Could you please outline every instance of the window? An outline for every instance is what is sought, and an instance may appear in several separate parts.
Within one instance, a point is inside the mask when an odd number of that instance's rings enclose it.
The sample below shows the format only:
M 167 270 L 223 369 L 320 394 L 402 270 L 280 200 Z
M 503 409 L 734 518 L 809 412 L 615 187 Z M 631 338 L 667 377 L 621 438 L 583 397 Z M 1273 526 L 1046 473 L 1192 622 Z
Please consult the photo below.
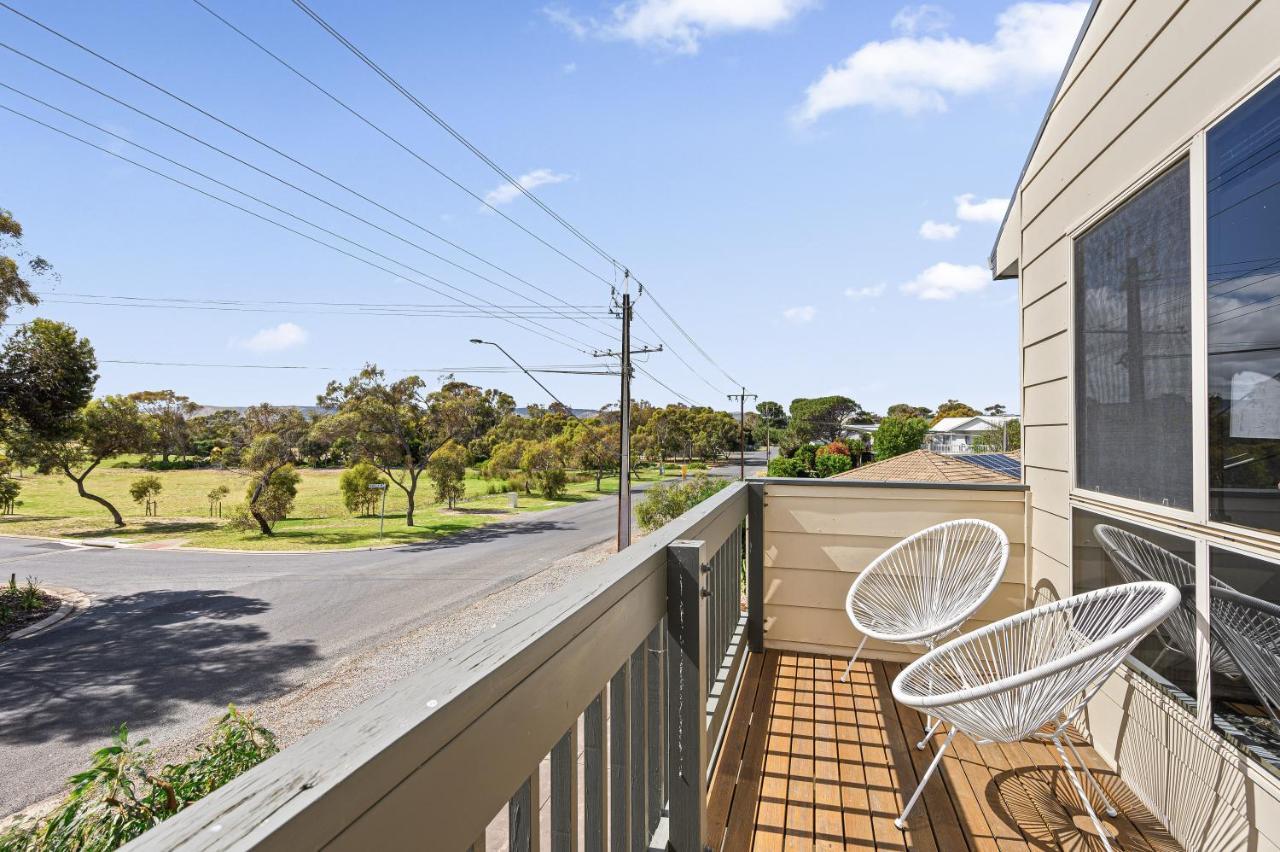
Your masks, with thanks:
M 1194 712 L 1196 697 L 1195 633 L 1196 621 L 1194 608 L 1195 546 L 1193 541 L 1078 509 L 1073 511 L 1074 594 L 1109 586 L 1147 580 L 1161 580 L 1185 589 L 1183 606 L 1138 645 L 1129 659 L 1130 665 L 1164 690 L 1190 711 Z
M 1184 159 L 1078 238 L 1074 245 L 1076 321 L 1076 484 L 1080 488 L 1182 509 L 1192 508 L 1192 401 L 1189 164 Z
M 1207 134 L 1207 246 L 1210 517 L 1215 520 L 1280 532 L 1280 83 L 1275 81 Z
M 1217 548 L 1211 548 L 1210 625 L 1211 644 L 1210 681 L 1214 726 L 1273 769 L 1280 773 L 1280 565 Z

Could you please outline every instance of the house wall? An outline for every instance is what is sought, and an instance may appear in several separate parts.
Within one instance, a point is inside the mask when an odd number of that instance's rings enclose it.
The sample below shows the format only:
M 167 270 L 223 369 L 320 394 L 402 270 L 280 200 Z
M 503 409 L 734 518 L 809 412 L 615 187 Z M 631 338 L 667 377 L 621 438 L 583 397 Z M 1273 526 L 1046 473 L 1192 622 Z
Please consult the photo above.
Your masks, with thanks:
M 1011 228 L 1020 243 L 1023 446 L 1025 481 L 1030 487 L 1029 583 L 1038 601 L 1072 594 L 1070 512 L 1073 501 L 1085 505 L 1088 497 L 1071 493 L 1071 234 L 1105 207 L 1147 179 L 1160 166 L 1188 148 L 1196 134 L 1272 75 L 1280 64 L 1280 3 L 1272 0 L 1101 0 L 1048 116 L 1041 139 L 1026 168 L 1001 246 L 1007 246 Z M 1112 680 L 1090 708 L 1089 723 L 1098 747 L 1188 849 L 1275 851 L 1280 849 L 1280 782 L 1135 675 L 1126 671 Z M 1203 205 L 1203 176 L 1192 157 L 1192 202 Z
M 1002 584 L 965 630 L 1023 610 L 1026 598 L 1026 491 L 1019 485 L 969 486 L 936 486 L 852 481 L 787 484 L 766 481 L 764 516 L 765 537 L 764 576 L 766 647 L 850 656 L 860 639 L 843 609 L 847 592 L 855 577 L 873 560 L 907 535 L 943 521 L 975 517 L 997 524 L 1010 539 L 1010 556 Z M 903 662 L 917 655 L 905 647 L 869 641 L 864 655 Z

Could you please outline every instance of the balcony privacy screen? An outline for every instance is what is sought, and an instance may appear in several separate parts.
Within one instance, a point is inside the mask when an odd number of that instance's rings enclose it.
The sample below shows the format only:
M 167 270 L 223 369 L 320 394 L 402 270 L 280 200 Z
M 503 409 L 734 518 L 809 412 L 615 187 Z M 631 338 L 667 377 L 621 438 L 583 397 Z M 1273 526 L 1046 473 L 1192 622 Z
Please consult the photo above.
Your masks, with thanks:
M 1075 241 L 1076 427 L 1076 484 L 1080 488 L 1188 510 L 1192 504 L 1192 430 L 1189 166 L 1185 160 L 1167 171 Z

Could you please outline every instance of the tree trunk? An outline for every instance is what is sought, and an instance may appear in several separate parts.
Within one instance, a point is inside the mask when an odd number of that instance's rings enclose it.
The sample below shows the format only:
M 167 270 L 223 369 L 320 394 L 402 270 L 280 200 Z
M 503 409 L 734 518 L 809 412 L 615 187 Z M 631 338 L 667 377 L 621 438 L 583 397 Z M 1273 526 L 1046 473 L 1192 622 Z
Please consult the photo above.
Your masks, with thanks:
M 600 493 L 601 489 L 601 482 L 603 474 L 603 469 L 597 468 L 595 475 L 595 491 Z
M 410 483 L 408 487 L 401 486 L 406 494 L 407 503 L 406 514 L 406 525 L 411 527 L 414 526 L 414 518 L 416 495 L 416 490 L 420 471 L 416 472 L 411 469 L 408 473 Z
M 83 483 L 85 479 L 100 462 L 95 460 L 84 472 L 80 477 L 76 477 L 71 471 L 69 466 L 64 465 L 63 469 L 66 476 L 72 480 L 76 485 L 79 496 L 97 503 L 107 509 L 112 517 L 116 527 L 125 527 L 126 523 L 118 510 L 107 500 L 86 490 Z
M 256 485 L 249 502 L 249 513 L 259 525 L 261 534 L 269 537 L 274 535 L 273 530 L 267 520 L 257 509 L 257 502 L 269 484 L 271 477 L 277 468 L 273 468 L 264 474 Z

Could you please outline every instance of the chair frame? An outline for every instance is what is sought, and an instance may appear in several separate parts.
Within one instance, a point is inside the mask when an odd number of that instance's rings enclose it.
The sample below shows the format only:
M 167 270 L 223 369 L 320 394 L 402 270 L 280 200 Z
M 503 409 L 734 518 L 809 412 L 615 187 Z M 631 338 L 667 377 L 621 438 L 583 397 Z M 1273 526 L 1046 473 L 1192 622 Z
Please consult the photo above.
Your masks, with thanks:
M 1074 687 L 1066 695 L 1063 708 L 1047 718 L 1027 721 L 1024 726 L 1033 730 L 1014 739 L 974 737 L 975 744 L 1022 739 L 1024 735 L 1052 742 L 1106 849 L 1112 849 L 1106 832 L 1068 757 L 1067 748 L 1074 755 L 1092 789 L 1103 802 L 1108 815 L 1114 817 L 1118 812 L 1086 765 L 1066 731 L 1134 647 L 1181 605 L 1182 595 L 1177 587 L 1161 581 L 1144 581 L 1099 589 L 1027 610 L 954 639 L 908 665 L 895 680 L 891 690 L 896 701 L 919 710 L 932 711 L 989 698 L 1062 674 L 1112 653 L 1114 661 L 1085 681 L 1069 684 Z M 959 690 L 936 694 L 920 694 L 909 690 L 909 685 L 924 670 L 934 667 L 936 661 L 1028 621 L 1080 606 L 1097 599 L 1157 591 L 1159 595 L 1146 611 L 1108 635 L 1074 651 L 1031 668 Z M 963 729 L 953 719 L 947 736 L 895 824 L 900 830 L 956 734 Z M 1053 730 L 1046 733 L 1038 730 L 1057 719 Z M 934 672 L 929 672 L 929 683 L 933 683 Z M 1073 705 L 1069 702 L 1078 695 L 1080 699 Z
M 956 519 L 925 528 L 900 541 L 876 558 L 854 580 L 846 597 L 845 610 L 855 629 L 862 633 L 862 638 L 845 668 L 840 682 L 846 682 L 867 641 L 871 639 L 898 644 L 921 645 L 927 650 L 934 650 L 939 640 L 960 629 L 991 596 L 1002 580 L 1006 569 L 1010 549 L 1007 535 L 996 525 L 982 519 Z M 855 611 L 855 599 L 860 589 L 867 579 L 883 572 L 899 553 L 910 548 L 920 539 L 942 533 L 945 548 L 946 535 L 952 530 L 977 528 L 993 536 L 998 546 L 993 570 L 980 594 L 969 607 L 954 612 L 944 621 L 930 626 L 928 630 L 907 634 L 895 634 L 878 631 L 861 622 Z M 926 731 L 922 739 L 915 744 L 918 750 L 923 750 L 941 723 L 929 715 L 926 724 Z

